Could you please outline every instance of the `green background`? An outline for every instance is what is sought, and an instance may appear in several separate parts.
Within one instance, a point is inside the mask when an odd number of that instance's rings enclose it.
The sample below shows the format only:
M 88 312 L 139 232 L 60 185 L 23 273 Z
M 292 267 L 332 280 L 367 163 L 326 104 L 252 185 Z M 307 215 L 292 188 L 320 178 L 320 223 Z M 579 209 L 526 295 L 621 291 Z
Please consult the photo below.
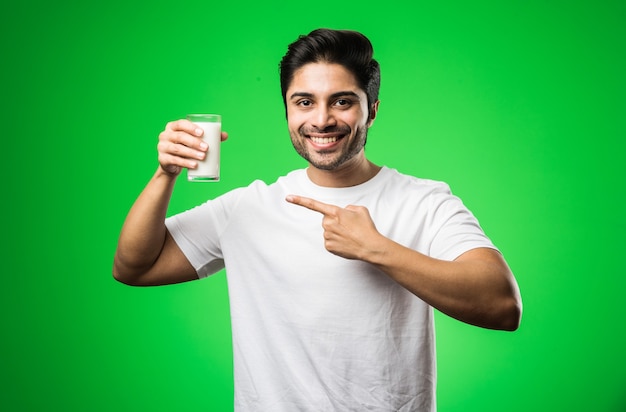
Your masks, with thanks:
M 447 181 L 479 219 L 486 232 L 503 251 L 520 284 L 525 307 L 521 328 L 513 334 L 475 328 L 437 314 L 439 411 L 626 411 L 626 368 L 624 230 L 626 159 L 626 7 L 624 1 L 360 2 L 134 2 L 114 0 L 100 3 L 24 2 L 3 5 L 0 20 L 2 67 L 3 261 L 0 313 L 2 317 L 0 409 L 13 411 L 232 411 L 232 358 L 225 275 L 221 273 L 204 281 L 158 288 L 132 288 L 114 282 L 110 272 L 119 229 L 131 204 L 156 168 L 156 141 L 166 123 L 192 112 L 219 112 L 231 139 L 223 145 L 222 183 L 210 184 L 178 182 L 169 212 L 175 213 L 258 178 L 269 182 L 292 169 L 304 166 L 289 144 L 276 67 L 289 42 L 317 27 L 358 29 L 370 37 L 382 67 L 381 110 L 366 149 L 371 160 L 413 175 Z

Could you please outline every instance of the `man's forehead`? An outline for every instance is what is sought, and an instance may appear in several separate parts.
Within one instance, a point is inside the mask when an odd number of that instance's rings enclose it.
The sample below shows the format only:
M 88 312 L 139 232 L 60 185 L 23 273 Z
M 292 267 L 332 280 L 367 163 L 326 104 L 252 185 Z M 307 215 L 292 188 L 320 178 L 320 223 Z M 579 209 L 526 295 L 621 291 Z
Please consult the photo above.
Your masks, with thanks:
M 334 63 L 310 63 L 301 67 L 295 71 L 291 82 L 288 89 L 287 95 L 290 96 L 294 93 L 325 94 L 335 94 L 342 91 L 348 92 L 357 95 L 366 94 L 359 86 L 353 73 L 342 65 Z

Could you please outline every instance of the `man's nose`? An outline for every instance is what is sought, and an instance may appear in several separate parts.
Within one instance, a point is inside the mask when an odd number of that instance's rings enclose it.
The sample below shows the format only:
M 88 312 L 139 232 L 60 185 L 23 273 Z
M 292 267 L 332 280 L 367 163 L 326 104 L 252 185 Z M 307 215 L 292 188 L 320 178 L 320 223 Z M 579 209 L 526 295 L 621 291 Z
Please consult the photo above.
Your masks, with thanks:
M 312 125 L 321 130 L 325 129 L 327 127 L 336 125 L 336 121 L 331 111 L 328 107 L 324 106 L 319 106 L 315 112 L 312 121 Z

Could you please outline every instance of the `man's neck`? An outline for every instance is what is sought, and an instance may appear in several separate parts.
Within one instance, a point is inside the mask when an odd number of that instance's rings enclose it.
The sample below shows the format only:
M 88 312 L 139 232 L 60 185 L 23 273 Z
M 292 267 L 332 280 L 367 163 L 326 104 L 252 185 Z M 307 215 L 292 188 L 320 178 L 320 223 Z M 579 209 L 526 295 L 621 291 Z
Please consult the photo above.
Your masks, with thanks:
M 356 159 L 348 164 L 334 170 L 326 170 L 318 169 L 310 165 L 307 169 L 307 174 L 310 180 L 318 186 L 329 187 L 336 187 L 338 188 L 355 186 L 364 183 L 374 177 L 380 171 L 381 167 L 374 164 L 368 160 L 363 155 Z

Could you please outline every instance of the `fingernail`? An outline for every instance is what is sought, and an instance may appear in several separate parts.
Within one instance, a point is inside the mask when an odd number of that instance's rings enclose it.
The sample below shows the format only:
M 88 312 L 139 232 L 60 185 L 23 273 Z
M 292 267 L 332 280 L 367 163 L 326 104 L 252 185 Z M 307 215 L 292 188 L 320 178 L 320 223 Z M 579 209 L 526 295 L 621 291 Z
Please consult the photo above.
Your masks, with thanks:
M 204 142 L 201 142 L 200 147 L 200 149 L 204 150 L 208 149 L 208 144 Z
M 195 131 L 195 133 L 197 136 L 201 136 L 203 133 L 203 129 L 199 128 L 196 128 Z

